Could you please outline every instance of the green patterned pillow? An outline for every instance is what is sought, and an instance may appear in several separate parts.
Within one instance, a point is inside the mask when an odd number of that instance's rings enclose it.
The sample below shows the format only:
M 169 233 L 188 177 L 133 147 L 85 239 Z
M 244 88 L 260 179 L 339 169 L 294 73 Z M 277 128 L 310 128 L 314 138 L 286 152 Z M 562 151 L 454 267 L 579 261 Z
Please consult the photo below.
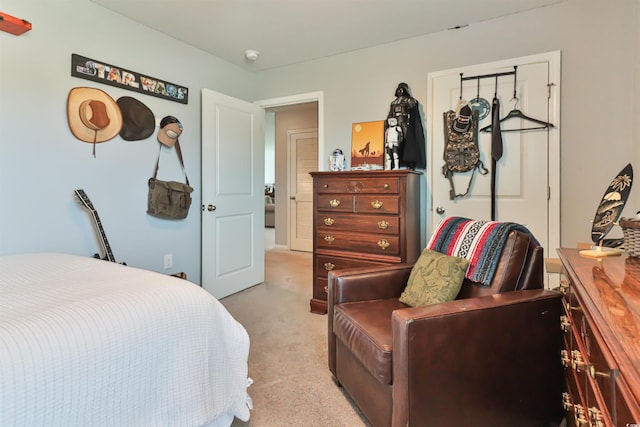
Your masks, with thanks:
M 399 300 L 410 306 L 414 307 L 450 301 L 455 299 L 461 288 L 469 263 L 468 259 L 450 256 L 425 248 L 411 271 L 406 287 Z

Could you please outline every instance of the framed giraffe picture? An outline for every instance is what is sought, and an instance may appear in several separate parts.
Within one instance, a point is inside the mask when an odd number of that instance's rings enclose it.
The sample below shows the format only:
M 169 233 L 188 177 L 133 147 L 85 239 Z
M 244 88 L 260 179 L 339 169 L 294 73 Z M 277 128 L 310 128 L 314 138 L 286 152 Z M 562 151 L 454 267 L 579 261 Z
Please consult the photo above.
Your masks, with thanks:
M 378 121 L 352 123 L 352 139 L 351 170 L 380 170 L 384 169 L 384 120 Z

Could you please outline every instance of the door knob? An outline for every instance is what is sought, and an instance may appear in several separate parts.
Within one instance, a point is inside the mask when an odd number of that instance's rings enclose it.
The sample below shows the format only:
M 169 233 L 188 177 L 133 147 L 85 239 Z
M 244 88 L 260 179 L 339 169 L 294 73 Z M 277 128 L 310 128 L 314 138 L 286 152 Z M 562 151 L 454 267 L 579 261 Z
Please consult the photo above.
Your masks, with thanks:
M 438 206 L 436 209 L 436 213 L 440 215 L 444 214 L 445 213 L 445 209 L 441 206 Z
M 210 203 L 207 207 L 207 210 L 211 212 L 211 211 L 215 211 L 216 210 L 216 206 L 211 204 Z

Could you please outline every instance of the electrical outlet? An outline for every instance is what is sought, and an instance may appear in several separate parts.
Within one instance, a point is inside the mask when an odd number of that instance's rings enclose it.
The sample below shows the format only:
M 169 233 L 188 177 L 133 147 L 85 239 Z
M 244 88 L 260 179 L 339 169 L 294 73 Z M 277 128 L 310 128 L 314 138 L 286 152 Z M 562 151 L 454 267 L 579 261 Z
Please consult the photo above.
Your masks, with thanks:
M 172 254 L 165 254 L 164 257 L 164 267 L 165 269 L 169 269 L 173 267 L 173 259 Z

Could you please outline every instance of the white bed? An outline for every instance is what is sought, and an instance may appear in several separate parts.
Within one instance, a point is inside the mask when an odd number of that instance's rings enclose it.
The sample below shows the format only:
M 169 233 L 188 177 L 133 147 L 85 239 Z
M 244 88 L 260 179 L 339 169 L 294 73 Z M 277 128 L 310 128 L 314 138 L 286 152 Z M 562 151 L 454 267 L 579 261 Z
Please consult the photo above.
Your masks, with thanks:
M 86 257 L 52 253 L 0 256 L 0 426 L 119 426 L 229 426 L 235 416 L 244 421 L 249 420 L 248 367 L 249 338 L 245 330 L 215 298 L 195 284 L 174 277 Z

